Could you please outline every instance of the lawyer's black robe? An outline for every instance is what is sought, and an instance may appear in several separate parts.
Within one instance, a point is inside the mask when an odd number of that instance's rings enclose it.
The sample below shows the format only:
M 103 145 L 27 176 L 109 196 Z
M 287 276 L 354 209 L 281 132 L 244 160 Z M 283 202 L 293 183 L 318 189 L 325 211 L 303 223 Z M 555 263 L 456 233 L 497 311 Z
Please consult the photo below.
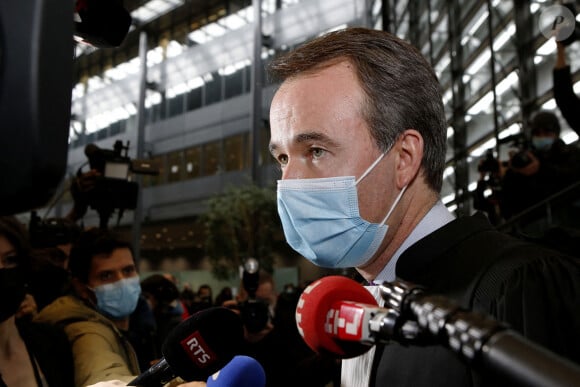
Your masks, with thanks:
M 580 364 L 580 261 L 576 258 L 569 257 L 496 231 L 482 214 L 477 214 L 470 217 L 458 218 L 419 241 L 403 253 L 397 263 L 396 272 L 398 278 L 426 287 L 430 293 L 442 295 L 454 299 L 464 308 L 484 313 L 494 318 L 508 323 L 510 327 L 536 343 Z M 455 353 L 440 345 L 418 346 L 403 346 L 397 343 L 390 343 L 381 351 L 379 347 L 375 356 L 370 386 L 456 386 L 511 385 L 505 380 L 494 379 L 489 373 L 481 373 L 472 369 Z

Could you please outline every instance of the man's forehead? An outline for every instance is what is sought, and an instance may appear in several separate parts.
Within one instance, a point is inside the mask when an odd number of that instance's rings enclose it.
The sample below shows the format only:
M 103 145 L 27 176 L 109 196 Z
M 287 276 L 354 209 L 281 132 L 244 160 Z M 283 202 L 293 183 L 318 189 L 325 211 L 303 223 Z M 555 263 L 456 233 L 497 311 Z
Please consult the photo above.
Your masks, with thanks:
M 134 264 L 134 260 L 130 249 L 126 248 L 120 248 L 113 250 L 112 254 L 98 254 L 92 257 L 92 269 L 105 270 L 109 268 L 115 268 L 119 266 L 126 266 Z

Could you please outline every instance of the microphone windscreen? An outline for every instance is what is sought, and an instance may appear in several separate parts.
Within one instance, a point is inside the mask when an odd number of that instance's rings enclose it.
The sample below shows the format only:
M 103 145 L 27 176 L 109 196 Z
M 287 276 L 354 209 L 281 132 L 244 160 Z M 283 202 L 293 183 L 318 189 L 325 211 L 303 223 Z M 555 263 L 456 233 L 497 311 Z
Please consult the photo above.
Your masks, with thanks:
M 315 352 L 328 354 L 335 357 L 342 358 L 356 357 L 370 350 L 370 345 L 350 341 L 338 340 L 325 330 L 327 315 L 335 303 L 342 301 L 350 301 L 377 306 L 377 302 L 369 291 L 354 280 L 341 276 L 326 276 L 312 283 L 302 292 L 296 310 L 296 321 L 299 331 L 307 345 Z
M 77 14 L 81 22 L 75 22 L 75 35 L 79 41 L 101 48 L 108 48 L 120 46 L 128 34 L 132 21 L 131 15 L 123 5 L 122 0 L 77 0 L 75 8 Z
M 207 380 L 207 387 L 264 387 L 266 383 L 265 371 L 258 361 L 248 356 L 237 355 L 226 366 L 211 376 Z
M 211 375 L 223 367 L 237 354 L 241 351 L 243 339 L 243 325 L 241 319 L 237 313 L 225 307 L 213 307 L 198 312 L 189 317 L 172 330 L 164 342 L 162 348 L 162 354 L 174 373 L 186 381 L 204 381 Z

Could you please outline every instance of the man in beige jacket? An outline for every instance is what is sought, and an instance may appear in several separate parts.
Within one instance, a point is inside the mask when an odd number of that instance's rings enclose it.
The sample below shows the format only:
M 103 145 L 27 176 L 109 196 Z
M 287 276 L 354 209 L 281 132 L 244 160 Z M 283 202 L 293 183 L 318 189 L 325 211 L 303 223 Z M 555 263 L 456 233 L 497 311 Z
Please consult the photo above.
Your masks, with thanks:
M 72 348 L 75 366 L 75 385 L 80 387 L 106 380 L 116 379 L 128 382 L 140 373 L 136 354 L 123 332 L 129 330 L 129 315 L 135 310 L 140 292 L 139 277 L 130 244 L 106 231 L 95 229 L 83 232 L 71 250 L 69 267 L 72 277 L 74 294 L 60 297 L 41 311 L 37 317 L 37 321 L 42 321 L 63 326 Z

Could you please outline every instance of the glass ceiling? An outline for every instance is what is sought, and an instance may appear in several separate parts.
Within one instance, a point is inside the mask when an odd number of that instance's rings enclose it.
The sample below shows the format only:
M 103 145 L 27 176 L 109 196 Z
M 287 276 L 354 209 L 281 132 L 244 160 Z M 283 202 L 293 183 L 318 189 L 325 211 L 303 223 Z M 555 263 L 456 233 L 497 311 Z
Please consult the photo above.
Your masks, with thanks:
M 189 33 L 186 42 L 168 41 L 164 50 L 161 46 L 150 49 L 147 54 L 148 80 L 153 81 L 159 78 L 161 64 L 165 55 L 165 65 L 170 79 L 167 83 L 166 96 L 171 98 L 200 87 L 212 80 L 211 71 L 217 71 L 220 75 L 229 74 L 251 63 L 248 55 L 253 44 L 253 7 L 249 6 Z M 95 132 L 115 122 L 129 118 L 137 113 L 138 74 L 140 66 L 140 58 L 136 57 L 89 79 L 85 84 L 77 84 L 73 90 L 73 114 L 82 119 L 82 112 L 86 112 L 85 129 L 87 133 Z M 131 14 L 137 25 L 145 24 L 182 5 L 185 0 L 151 0 Z M 465 69 L 463 82 L 478 91 L 488 80 L 479 78 L 489 70 L 491 51 L 486 48 Z M 461 44 L 479 46 L 484 43 L 481 32 L 487 30 L 488 10 L 483 5 L 467 23 Z M 520 79 L 517 70 L 510 69 L 504 73 L 495 86 L 496 97 L 509 102 L 514 99 L 513 90 L 517 90 Z M 516 28 L 512 19 L 502 27 L 500 32 L 494 37 L 493 50 L 497 55 L 513 50 Z M 489 114 L 493 106 L 493 92 L 489 91 L 479 97 L 468 109 L 466 118 L 467 122 Z M 555 47 L 553 40 L 547 40 L 536 52 L 534 62 L 538 67 L 553 58 Z M 496 146 L 496 138 L 491 136 L 469 151 L 469 162 L 483 155 L 486 150 Z M 443 80 L 449 70 L 450 57 L 446 53 L 434 65 L 437 75 Z M 276 0 L 262 0 L 262 12 L 264 20 L 276 12 Z M 518 124 L 505 125 L 498 135 L 500 139 L 520 132 L 523 128 Z M 160 92 L 148 90 L 145 103 L 147 108 L 162 102 Z M 285 20 L 299 31 L 308 21 L 309 13 L 301 13 L 299 20 Z M 519 111 L 519 105 L 502 105 L 504 122 Z M 70 141 L 77 138 L 82 129 L 80 122 L 71 121 Z M 433 34 L 438 39 L 446 39 L 445 24 L 440 22 Z M 564 142 L 570 143 L 579 139 L 575 132 L 569 131 L 562 135 Z M 77 45 L 77 55 L 87 54 L 96 49 L 90 46 Z M 451 88 L 447 85 L 443 97 L 445 104 L 449 106 L 452 96 Z M 301 0 L 282 0 L 282 8 L 288 8 L 300 3 Z M 553 98 L 545 102 L 541 108 L 552 110 L 557 109 Z M 530 2 L 530 13 L 538 13 L 540 2 Z M 580 60 L 580 51 L 571 51 L 570 63 Z M 83 97 L 91 95 L 89 110 L 83 110 Z M 443 197 L 445 204 L 455 200 L 455 193 Z M 494 0 L 493 5 L 496 10 L 507 3 Z M 445 173 L 446 178 L 453 175 L 453 168 L 449 166 Z M 286 28 L 281 34 L 299 33 Z M 575 91 L 580 94 L 580 81 L 575 86 Z M 473 191 L 476 183 L 472 182 L 468 189 Z M 306 7 L 310 2 L 302 1 L 302 6 Z M 453 136 L 453 129 L 449 128 L 449 137 Z M 336 0 L 337 5 L 345 2 Z
M 184 4 L 184 0 L 152 0 L 135 10 L 131 12 L 132 19 L 134 24 L 143 25 Z
M 202 65 L 192 65 L 191 54 L 187 52 L 193 47 L 203 49 L 203 58 L 216 58 L 220 56 L 230 56 L 222 63 L 229 63 L 218 70 L 219 74 L 230 74 L 240 68 L 250 64 L 248 57 L 241 53 L 234 55 L 235 48 L 253 44 L 251 24 L 253 23 L 253 7 L 249 6 L 192 32 L 187 35 L 187 43 L 182 43 L 172 40 L 167 43 L 165 54 L 168 74 L 172 74 L 173 81 L 167 84 L 166 96 L 170 98 L 202 86 L 206 82 L 211 81 L 210 71 L 203 71 Z M 129 118 L 137 113 L 137 107 L 133 101 L 137 101 L 138 86 L 139 58 L 136 57 L 89 79 L 86 84 L 77 84 L 73 90 L 73 113 L 82 118 L 82 100 L 86 93 L 99 96 L 91 99 L 91 106 L 86 118 L 86 132 L 91 133 L 106 127 L 115 122 Z M 132 17 L 140 23 L 146 23 L 183 4 L 184 0 L 152 0 L 133 12 Z M 485 49 L 465 70 L 466 77 L 465 82 L 475 82 L 472 78 L 481 72 L 482 68 L 489 65 L 490 51 Z M 485 28 L 484 23 L 488 15 L 486 10 L 483 6 L 465 28 L 469 32 L 463 40 L 464 44 L 474 36 L 480 28 Z M 506 43 L 514 39 L 515 26 L 513 21 L 506 25 L 494 40 L 494 52 L 505 50 Z M 491 108 L 493 96 L 491 90 L 468 109 L 467 121 Z M 158 73 L 159 64 L 163 61 L 163 48 L 159 46 L 150 50 L 147 54 L 147 65 L 150 70 L 149 77 L 154 78 Z M 518 86 L 519 79 L 516 71 L 511 71 L 496 86 L 496 94 L 501 95 Z M 535 60 L 536 66 L 553 55 L 554 47 L 552 40 L 547 42 L 537 50 Z M 484 150 L 495 146 L 495 137 L 469 152 L 472 158 L 483 154 Z M 146 108 L 159 103 L 162 99 L 159 92 L 149 90 L 146 99 Z M 264 18 L 275 13 L 275 0 L 263 0 L 263 12 Z M 77 137 L 81 129 L 80 122 L 72 121 L 70 134 L 71 140 Z M 447 56 L 434 66 L 439 76 L 448 65 L 449 57 Z M 500 139 L 522 129 L 511 126 L 500 133 Z M 298 4 L 300 0 L 284 0 L 281 5 L 285 8 Z M 555 102 L 551 99 L 545 103 L 544 108 L 554 108 Z M 444 99 L 449 101 L 451 97 L 451 90 L 447 89 L 444 94 Z M 84 46 L 80 54 L 90 52 L 92 47 Z M 531 3 L 531 12 L 537 11 L 538 3 Z M 573 132 L 565 142 L 571 142 L 576 140 Z M 221 52 L 201 46 L 205 45 L 217 47 Z M 575 86 L 579 92 L 580 83 Z M 227 34 L 235 30 L 237 34 Z M 175 74 L 179 74 L 177 81 Z
M 192 68 L 191 54 L 186 53 L 192 48 L 204 46 L 221 39 L 220 43 L 212 46 L 219 46 L 220 52 L 203 47 L 203 58 L 229 57 L 228 64 L 217 70 L 221 74 L 229 74 L 240 68 L 250 64 L 250 60 L 239 52 L 239 47 L 245 47 L 246 52 L 253 45 L 252 26 L 254 15 L 253 7 L 249 6 L 189 33 L 185 44 L 172 39 L 167 44 L 165 53 L 166 59 L 167 73 L 176 78 L 175 74 L 180 75 L 181 80 L 168 83 L 166 93 L 169 98 L 202 86 L 206 82 L 211 80 L 211 74 Z M 85 116 L 85 129 L 87 134 L 93 133 L 115 122 L 129 118 L 137 112 L 138 74 L 140 66 L 139 56 L 107 70 L 102 74 L 93 76 L 87 80 L 86 84 L 79 83 L 73 88 L 72 99 L 72 114 L 80 120 Z M 182 5 L 185 0 L 151 0 L 131 13 L 139 25 L 146 23 Z M 163 48 L 159 46 L 148 51 L 147 56 L 148 77 L 150 81 L 159 75 L 159 65 L 163 60 Z M 264 18 L 276 13 L 276 0 L 262 0 L 262 13 Z M 159 103 L 163 100 L 159 92 L 148 90 L 146 98 L 146 108 Z M 82 127 L 80 122 L 72 120 L 70 128 L 69 142 L 78 137 Z M 95 50 L 92 46 L 77 45 L 77 55 L 87 54 Z M 299 4 L 302 0 L 282 0 L 282 8 L 286 8 Z M 90 104 L 83 103 L 86 94 L 91 96 Z M 237 34 L 229 34 L 226 41 L 224 36 L 235 30 Z

